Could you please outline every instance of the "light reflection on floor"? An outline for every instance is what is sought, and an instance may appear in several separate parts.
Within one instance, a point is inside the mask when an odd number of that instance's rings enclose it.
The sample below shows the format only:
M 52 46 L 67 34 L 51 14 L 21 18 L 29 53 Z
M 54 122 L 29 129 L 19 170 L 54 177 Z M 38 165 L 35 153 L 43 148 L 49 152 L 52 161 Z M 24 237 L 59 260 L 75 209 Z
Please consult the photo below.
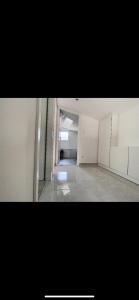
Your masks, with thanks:
M 62 190 L 64 196 L 70 193 L 70 190 L 69 190 L 65 189 L 67 190 Z
M 54 176 L 52 182 L 47 182 L 43 190 L 40 198 L 40 202 L 139 202 L 139 186 L 125 179 L 102 168 L 98 167 L 88 167 L 66 166 L 57 166 L 54 171 Z
M 66 172 L 58 172 L 57 177 L 58 181 L 67 181 L 68 177 L 68 173 Z

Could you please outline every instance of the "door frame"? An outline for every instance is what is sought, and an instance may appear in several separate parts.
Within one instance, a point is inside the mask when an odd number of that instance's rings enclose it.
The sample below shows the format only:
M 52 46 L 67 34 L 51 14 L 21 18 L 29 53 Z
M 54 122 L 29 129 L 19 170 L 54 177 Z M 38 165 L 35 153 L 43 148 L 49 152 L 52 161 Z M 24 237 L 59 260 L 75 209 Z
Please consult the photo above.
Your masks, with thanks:
M 47 100 L 46 116 L 46 121 L 45 136 L 45 154 L 44 169 L 44 181 L 46 181 L 46 162 L 47 148 L 47 135 L 48 131 L 47 133 L 48 123 L 48 115 L 49 103 L 48 98 L 46 98 Z
M 38 202 L 39 198 L 39 167 L 40 149 L 41 125 L 41 120 L 42 100 L 43 98 L 37 98 L 36 103 L 36 113 L 35 132 L 35 140 L 34 159 L 34 169 L 33 188 L 33 202 Z M 46 136 L 45 145 L 45 154 L 44 171 L 44 182 L 46 179 L 46 160 L 47 142 L 47 129 L 48 111 L 48 98 L 44 98 L 46 99 L 47 99 L 47 103 L 46 122 L 46 127 L 45 138 Z
M 40 145 L 40 139 L 41 121 L 41 98 L 37 98 L 36 103 L 36 115 L 35 132 L 35 140 L 34 163 L 34 171 L 33 188 L 33 202 L 38 202 L 39 194 L 38 196 L 39 186 L 39 163 Z
M 56 148 L 55 159 L 55 165 L 58 166 L 59 160 L 58 162 L 59 150 L 59 137 L 60 121 L 60 110 L 63 110 L 78 116 L 78 124 L 77 141 L 77 162 L 76 166 L 79 166 L 79 152 L 80 148 L 79 144 L 80 130 L 80 114 L 73 111 L 69 109 L 57 105 L 57 117 L 56 128 L 57 126 L 56 135 L 56 145 L 55 150 Z

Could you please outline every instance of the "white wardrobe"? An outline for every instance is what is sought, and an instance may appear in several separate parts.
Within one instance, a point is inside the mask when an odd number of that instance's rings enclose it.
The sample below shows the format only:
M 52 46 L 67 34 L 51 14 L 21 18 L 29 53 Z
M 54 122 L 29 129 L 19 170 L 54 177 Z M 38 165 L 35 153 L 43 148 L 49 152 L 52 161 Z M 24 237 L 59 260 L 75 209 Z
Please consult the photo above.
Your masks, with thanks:
M 98 162 L 102 164 L 107 167 L 110 167 L 110 153 L 111 135 L 111 116 L 108 116 L 108 117 L 100 121 L 99 128 L 99 145 L 98 158 Z
M 112 114 L 100 121 L 99 128 L 99 143 L 98 160 L 98 164 L 102 167 L 106 168 L 111 171 L 125 178 L 138 184 L 139 184 L 139 147 L 132 147 L 127 144 L 125 147 L 121 146 L 120 146 L 118 137 L 119 133 L 119 116 L 116 114 Z

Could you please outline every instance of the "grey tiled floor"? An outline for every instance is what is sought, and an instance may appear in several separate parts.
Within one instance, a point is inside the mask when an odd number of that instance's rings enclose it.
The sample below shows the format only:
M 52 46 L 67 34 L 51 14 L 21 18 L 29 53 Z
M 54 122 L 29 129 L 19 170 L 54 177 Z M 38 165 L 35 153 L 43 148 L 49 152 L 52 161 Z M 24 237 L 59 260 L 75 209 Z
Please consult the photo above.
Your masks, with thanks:
M 139 201 L 139 186 L 127 180 L 104 169 L 99 167 L 88 167 L 66 166 L 59 166 L 55 168 L 53 181 L 46 183 L 40 198 L 40 202 L 131 202 L 135 202 Z
M 76 165 L 77 161 L 76 159 L 63 159 L 59 161 L 59 165 L 61 166 L 72 165 Z

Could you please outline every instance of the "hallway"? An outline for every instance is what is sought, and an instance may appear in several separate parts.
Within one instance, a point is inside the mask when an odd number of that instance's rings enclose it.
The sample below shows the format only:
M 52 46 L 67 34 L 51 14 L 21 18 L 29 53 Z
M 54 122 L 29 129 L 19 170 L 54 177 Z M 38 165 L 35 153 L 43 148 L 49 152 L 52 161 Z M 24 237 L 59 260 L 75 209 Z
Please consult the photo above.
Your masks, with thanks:
M 139 201 L 139 132 L 138 127 L 139 105 L 139 98 L 71 98 L 0 98 L 0 142 L 1 146 L 0 155 L 0 202 L 36 202 L 41 201 L 48 202 L 101 201 L 103 202 L 118 201 L 130 202 Z
M 82 201 L 91 202 L 125 202 L 129 201 L 135 202 L 139 201 L 139 186 L 123 178 L 100 167 L 95 166 L 93 167 L 88 167 L 66 166 L 59 166 L 55 168 L 53 181 L 46 183 L 39 200 L 41 202 L 84 202 Z

